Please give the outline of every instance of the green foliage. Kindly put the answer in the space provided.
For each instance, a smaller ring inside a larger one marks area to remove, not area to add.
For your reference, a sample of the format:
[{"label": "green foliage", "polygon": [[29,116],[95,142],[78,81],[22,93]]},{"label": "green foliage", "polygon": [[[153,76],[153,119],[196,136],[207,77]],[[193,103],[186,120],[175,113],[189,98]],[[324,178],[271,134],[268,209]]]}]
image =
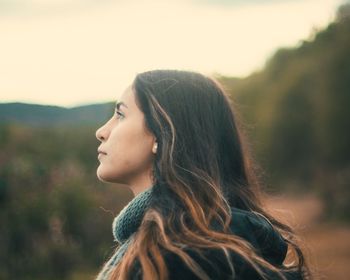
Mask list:
[{"label": "green foliage", "polygon": [[0,125],[0,131],[5,133],[0,140],[0,256],[0,279],[70,279],[71,275],[77,271],[87,269],[97,272],[98,268],[112,251],[112,239],[111,224],[114,217],[131,197],[130,192],[115,186],[102,184],[96,177],[96,169],[98,165],[97,154],[98,141],[95,137],[96,127],[74,128],[31,128],[12,124]]},{"label": "green foliage", "polygon": [[241,113],[259,161],[265,168],[270,176],[268,183],[278,189],[285,185],[300,186],[298,191],[305,191],[305,187],[320,193],[326,203],[328,216],[350,221],[350,193],[348,192],[350,179],[350,62],[350,28],[349,5],[345,5],[341,9],[337,20],[329,25],[326,29],[316,34],[313,40],[303,42],[299,47],[279,50],[267,61],[265,69],[241,80],[222,77],[221,80],[239,105],[238,109]]}]

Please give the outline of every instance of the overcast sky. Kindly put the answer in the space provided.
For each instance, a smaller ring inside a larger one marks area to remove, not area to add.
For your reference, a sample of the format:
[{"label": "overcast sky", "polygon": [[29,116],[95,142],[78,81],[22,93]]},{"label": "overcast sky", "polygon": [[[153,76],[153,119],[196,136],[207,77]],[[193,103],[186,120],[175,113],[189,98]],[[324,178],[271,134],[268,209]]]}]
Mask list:
[{"label": "overcast sky", "polygon": [[198,71],[208,75],[216,73],[232,76],[243,77],[263,67],[265,61],[280,46],[295,46],[303,39],[308,39],[315,28],[325,27],[334,17],[336,9],[343,1],[339,0],[93,0],[0,0],[0,102],[12,102],[16,101],[33,103],[71,106],[116,100],[121,93],[131,82],[136,73],[157,68],[172,68]]}]

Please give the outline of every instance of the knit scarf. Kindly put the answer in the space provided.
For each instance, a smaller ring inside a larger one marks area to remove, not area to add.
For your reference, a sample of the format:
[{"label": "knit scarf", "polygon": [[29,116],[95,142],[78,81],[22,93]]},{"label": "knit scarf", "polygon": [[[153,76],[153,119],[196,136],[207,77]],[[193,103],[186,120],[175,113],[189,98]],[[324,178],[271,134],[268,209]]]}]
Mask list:
[{"label": "knit scarf", "polygon": [[120,212],[115,218],[112,225],[112,230],[115,241],[120,245],[116,251],[113,255],[105,265],[95,280],[108,280],[113,269],[118,263],[121,259],[125,253],[129,245],[133,240],[135,234],[142,221],[143,217],[148,206],[151,198],[152,190],[153,186],[136,195]]},{"label": "knit scarf", "polygon": [[[135,234],[141,223],[143,218],[151,199],[152,195],[153,185],[151,187],[136,195],[120,212],[114,219],[112,226],[112,230],[115,241],[120,245],[116,251],[113,255],[104,266],[100,273],[97,276],[96,280],[108,280],[113,269],[119,262],[125,253],[128,247],[132,242]],[[216,230],[222,229],[218,222],[214,221],[212,224],[212,228]],[[229,209],[230,213],[231,215],[231,209]]]}]

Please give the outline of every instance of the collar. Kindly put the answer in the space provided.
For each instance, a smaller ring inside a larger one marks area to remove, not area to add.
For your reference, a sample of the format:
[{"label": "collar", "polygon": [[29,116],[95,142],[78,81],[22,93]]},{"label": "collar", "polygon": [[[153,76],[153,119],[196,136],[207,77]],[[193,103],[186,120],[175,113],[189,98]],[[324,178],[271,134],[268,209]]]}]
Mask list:
[{"label": "collar", "polygon": [[135,232],[136,232],[142,221],[144,215],[151,199],[151,197],[153,186],[152,186],[138,194],[125,206],[115,218],[112,225],[112,229],[115,240],[119,243],[123,243]]}]

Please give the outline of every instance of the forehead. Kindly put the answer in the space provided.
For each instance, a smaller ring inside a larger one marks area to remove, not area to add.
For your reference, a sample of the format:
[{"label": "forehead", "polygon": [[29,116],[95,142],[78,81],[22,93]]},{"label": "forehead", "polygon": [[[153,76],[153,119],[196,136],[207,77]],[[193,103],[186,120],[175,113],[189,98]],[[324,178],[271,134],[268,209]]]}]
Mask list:
[{"label": "forehead", "polygon": [[[123,102],[128,108],[128,109],[132,108],[136,106],[134,93],[131,86],[130,86],[126,88],[120,97],[117,101],[116,103]],[[120,107],[123,108],[123,106]]]}]

